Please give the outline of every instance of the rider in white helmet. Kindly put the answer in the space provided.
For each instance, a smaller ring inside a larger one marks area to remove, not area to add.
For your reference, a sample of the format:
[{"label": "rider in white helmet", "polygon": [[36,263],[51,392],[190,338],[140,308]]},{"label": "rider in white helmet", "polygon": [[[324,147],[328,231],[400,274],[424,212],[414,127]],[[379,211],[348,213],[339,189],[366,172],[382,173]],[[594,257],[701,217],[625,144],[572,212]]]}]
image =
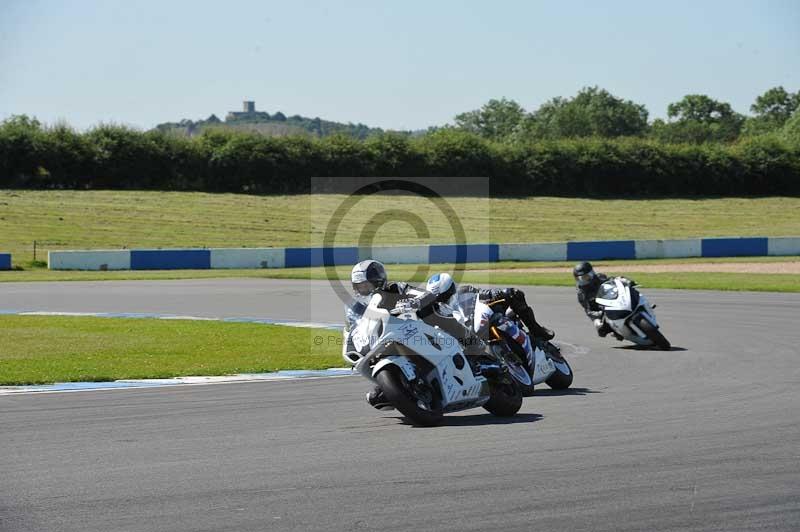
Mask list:
[{"label": "rider in white helmet", "polygon": [[[439,327],[459,341],[468,359],[485,354],[486,345],[471,329],[466,327],[450,313],[438,312],[436,304],[439,298],[434,294],[416,289],[404,283],[390,283],[383,264],[374,260],[366,260],[355,265],[351,273],[351,279],[356,302],[347,308],[346,323],[344,331],[344,346],[345,352],[356,350],[350,337],[350,331],[366,306],[362,299],[379,293],[382,297],[381,304],[392,307],[400,300],[406,300],[410,308],[414,308],[421,319],[430,324]],[[381,389],[377,386],[366,395],[369,404],[378,409],[391,408]]]},{"label": "rider in white helmet", "polygon": [[504,311],[510,307],[534,337],[550,340],[555,336],[554,332],[537,322],[532,308],[527,304],[524,293],[520,290],[511,287],[502,289],[481,289],[468,285],[458,288],[450,275],[446,273],[439,273],[430,277],[426,287],[427,291],[441,294],[440,303],[449,302],[448,306],[456,308],[457,293],[477,293],[481,301],[487,302],[503,300],[501,306],[495,307]]},{"label": "rider in white helmet", "polygon": [[[472,316],[474,309],[464,309],[461,301],[466,305],[469,300],[474,300],[476,294],[483,301],[501,301],[500,305],[493,305],[492,310],[502,313],[497,323],[497,328],[506,334],[524,350],[528,363],[532,366],[534,359],[533,345],[530,336],[512,320],[505,317],[505,310],[510,308],[516,312],[513,304],[514,300],[509,295],[514,296],[514,289],[496,290],[479,290],[469,285],[458,288],[450,275],[446,273],[438,273],[429,278],[425,289],[438,295],[437,300],[441,306],[439,312],[447,312],[448,308],[452,315],[472,330],[472,321],[480,318]],[[552,338],[552,334],[548,337],[546,339]],[[469,296],[462,299],[463,295]]]}]

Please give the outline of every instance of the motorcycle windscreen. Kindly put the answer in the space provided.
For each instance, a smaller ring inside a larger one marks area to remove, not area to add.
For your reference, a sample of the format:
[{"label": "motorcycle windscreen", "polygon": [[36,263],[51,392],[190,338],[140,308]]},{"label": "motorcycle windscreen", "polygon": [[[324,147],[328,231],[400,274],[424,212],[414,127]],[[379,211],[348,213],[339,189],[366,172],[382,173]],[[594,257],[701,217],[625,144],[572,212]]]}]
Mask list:
[{"label": "motorcycle windscreen", "polygon": [[349,331],[355,327],[356,323],[363,315],[367,305],[360,301],[353,299],[350,303],[345,305],[345,329]]},{"label": "motorcycle windscreen", "polygon": [[614,300],[618,298],[618,291],[615,283],[611,282],[607,282],[602,284],[598,290],[596,297],[600,299]]},{"label": "motorcycle windscreen", "polygon": [[465,318],[467,323],[471,323],[472,322],[478,297],[478,293],[468,292],[457,293],[457,307],[460,312]]}]

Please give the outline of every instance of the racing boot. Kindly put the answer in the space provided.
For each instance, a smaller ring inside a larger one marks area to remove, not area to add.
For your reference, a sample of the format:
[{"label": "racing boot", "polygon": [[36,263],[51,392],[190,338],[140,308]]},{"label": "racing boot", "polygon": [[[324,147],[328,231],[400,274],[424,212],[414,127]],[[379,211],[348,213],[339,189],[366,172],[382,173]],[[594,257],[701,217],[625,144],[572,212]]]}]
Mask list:
[{"label": "racing boot", "polygon": [[526,326],[532,335],[536,338],[546,340],[550,340],[554,338],[555,334],[553,331],[543,326],[537,322],[533,310],[529,305],[520,309],[517,315]]},{"label": "racing boot", "polygon": [[375,386],[371,391],[367,392],[366,397],[367,402],[373,407],[379,410],[385,411],[394,409],[379,386]]},{"label": "racing boot", "polygon": [[511,308],[527,328],[530,333],[537,339],[550,340],[556,336],[554,332],[538,323],[535,317],[534,312],[530,305],[528,304],[522,291],[511,288],[504,291],[510,303]]}]

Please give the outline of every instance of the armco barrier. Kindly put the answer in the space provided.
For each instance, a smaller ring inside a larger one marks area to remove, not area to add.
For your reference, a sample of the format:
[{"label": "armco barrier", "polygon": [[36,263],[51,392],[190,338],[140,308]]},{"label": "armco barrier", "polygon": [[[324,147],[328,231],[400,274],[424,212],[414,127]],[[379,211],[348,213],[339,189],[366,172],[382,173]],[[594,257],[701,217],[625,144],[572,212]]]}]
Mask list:
[{"label": "armco barrier", "polygon": [[768,249],[768,238],[712,238],[712,239],[702,239],[702,257],[722,257],[745,256],[762,256],[767,255]]},{"label": "armco barrier", "polygon": [[215,248],[210,250],[210,268],[215,269],[246,268],[248,269],[265,268],[283,268],[285,265],[285,250],[281,248]]},{"label": "armco barrier", "polygon": [[364,249],[359,251],[359,260],[373,259],[390,264],[425,264],[429,259],[429,246],[386,246],[382,247],[375,247],[370,250]]},{"label": "armco barrier", "polygon": [[165,249],[161,250],[131,250],[131,270],[160,270],[183,269],[210,269],[211,265],[210,250],[206,249]]},{"label": "armco barrier", "polygon": [[696,257],[702,256],[702,246],[701,239],[666,240],[640,240],[635,241],[635,254],[637,259],[677,258]]},{"label": "armco barrier", "polygon": [[116,251],[52,251],[48,253],[48,268],[54,270],[131,270],[131,252],[128,250],[118,250]]},{"label": "armco barrier", "polygon": [[429,246],[428,264],[447,263],[486,262],[498,262],[499,246],[496,244],[463,244],[461,245],[433,245]]},{"label": "armco barrier", "polygon": [[768,255],[779,256],[800,255],[800,238],[796,237],[779,237],[777,238],[768,238]]},{"label": "armco barrier", "polygon": [[300,267],[307,267],[329,265],[351,265],[359,262],[359,255],[358,248],[354,247],[342,247],[332,248],[285,248],[285,268]]},{"label": "armco barrier", "polygon": [[10,270],[12,266],[11,254],[7,253],[0,253],[0,270]]},{"label": "armco barrier", "polygon": [[[499,261],[526,261],[530,260],[551,261],[563,261],[567,260],[567,243],[545,243],[535,244],[499,244]],[[529,257],[537,257],[535,260]]]},{"label": "armco barrier", "polygon": [[[56,270],[116,270],[262,268],[283,268],[331,265],[351,265],[361,260],[372,258],[391,264],[520,261],[568,261],[622,259],[653,259],[660,258],[789,255],[800,255],[800,237],[733,237],[700,239],[595,241],[556,243],[432,245],[428,246],[387,246],[371,248],[346,247],[326,248],[248,248],[178,249],[99,251],[50,251],[49,256],[49,268]],[[4,263],[0,253],[0,267]]]},{"label": "armco barrier", "polygon": [[581,242],[567,242],[567,260],[571,261],[592,260],[617,259],[636,259],[635,246],[635,242],[631,240],[624,241],[603,241]]}]

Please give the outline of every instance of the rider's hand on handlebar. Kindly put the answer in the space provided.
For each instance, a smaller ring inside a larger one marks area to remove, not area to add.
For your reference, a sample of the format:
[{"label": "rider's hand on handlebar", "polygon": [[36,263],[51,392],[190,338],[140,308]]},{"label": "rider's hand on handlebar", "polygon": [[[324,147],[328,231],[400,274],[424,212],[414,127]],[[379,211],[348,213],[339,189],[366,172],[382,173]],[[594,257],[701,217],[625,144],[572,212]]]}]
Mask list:
[{"label": "rider's hand on handlebar", "polygon": [[414,312],[420,309],[420,304],[418,299],[412,298],[399,300],[395,307],[399,314]]}]

